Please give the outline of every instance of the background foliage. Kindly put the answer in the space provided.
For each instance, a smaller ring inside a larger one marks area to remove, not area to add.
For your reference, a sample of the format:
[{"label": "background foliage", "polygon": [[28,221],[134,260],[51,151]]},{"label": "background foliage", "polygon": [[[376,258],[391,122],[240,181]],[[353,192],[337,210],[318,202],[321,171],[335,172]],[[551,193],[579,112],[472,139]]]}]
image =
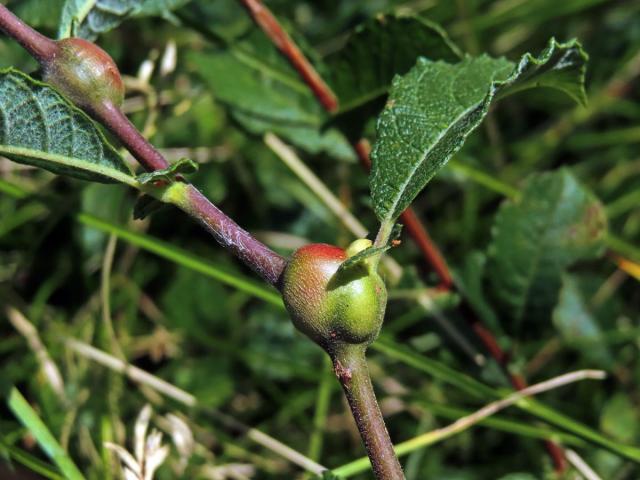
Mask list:
[{"label": "background foliage", "polygon": [[[640,238],[639,139],[640,5],[633,1],[461,0],[454,2],[408,1],[271,1],[267,3],[343,100],[339,115],[330,119],[288,64],[234,0],[103,2],[80,22],[78,32],[94,38],[114,57],[127,81],[126,112],[172,160],[187,156],[201,163],[192,180],[227,213],[284,255],[308,240],[348,245],[351,235],[316,196],[263,144],[262,133],[274,132],[297,147],[304,161],[374,234],[377,226],[366,176],[348,145],[351,138],[375,138],[375,118],[382,111],[393,74],[409,72],[419,55],[454,63],[466,53],[518,60],[527,52],[540,53],[551,36],[565,42],[576,36],[589,54],[586,107],[551,89],[530,90],[493,104],[485,121],[412,204],[449,262],[475,312],[511,353],[512,368],[533,383],[579,368],[600,368],[610,373],[607,382],[583,382],[546,394],[537,402],[504,412],[480,426],[402,457],[408,479],[554,478],[541,438],[549,435],[578,452],[603,479],[635,479],[640,473],[638,414],[640,373],[638,334]],[[126,187],[85,183],[0,159],[0,344],[2,397],[13,401],[0,415],[0,451],[20,472],[27,468],[55,479],[66,463],[51,463],[33,442],[48,437],[34,422],[23,427],[12,411],[39,417],[87,478],[115,478],[115,461],[102,442],[131,446],[134,422],[144,403],[154,404],[155,424],[171,433],[166,414],[184,414],[197,445],[185,466],[175,446],[156,478],[229,478],[250,469],[254,478],[295,478],[305,476],[287,460],[256,444],[221,419],[220,412],[269,434],[329,468],[346,464],[364,454],[337,385],[321,351],[294,331],[277,298],[181,213],[169,207],[140,222],[131,220],[135,196]],[[471,412],[509,389],[509,381],[478,343],[456,298],[426,289],[437,281],[411,240],[390,253],[405,269],[399,284],[393,287],[383,335],[371,353],[371,369],[394,442],[407,440]],[[188,408],[72,352],[65,339],[79,339],[143,369],[194,395],[206,409]],[[5,3],[26,21],[52,37],[74,27],[62,0],[16,0]],[[18,309],[34,325],[50,358],[62,373],[63,390],[55,390],[32,344],[11,325],[12,309]],[[1,38],[0,65],[33,73],[36,64],[13,42]],[[26,413],[13,388],[17,385],[36,412]]]}]

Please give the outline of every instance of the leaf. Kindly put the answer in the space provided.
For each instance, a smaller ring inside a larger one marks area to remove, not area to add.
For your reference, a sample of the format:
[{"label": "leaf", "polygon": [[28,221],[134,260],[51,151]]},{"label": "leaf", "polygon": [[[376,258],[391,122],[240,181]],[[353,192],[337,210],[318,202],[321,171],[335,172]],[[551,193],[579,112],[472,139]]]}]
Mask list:
[{"label": "leaf", "polygon": [[455,62],[460,59],[461,53],[439,25],[417,16],[379,15],[358,26],[342,49],[327,58],[326,63],[331,74],[330,83],[340,102],[340,113],[357,108],[387,93],[394,75],[406,73],[415,63],[417,57],[422,56],[435,60]]},{"label": "leaf", "polygon": [[372,152],[373,165],[370,183],[375,212],[382,223],[391,223],[408,206],[429,181],[463,145],[466,139],[485,117],[492,102],[511,93],[529,88],[542,86],[560,89],[578,101],[584,102],[583,86],[586,56],[577,41],[561,44],[552,39],[547,48],[537,59],[526,53],[517,65],[503,58],[495,59],[485,55],[475,58],[468,57],[455,65],[440,61],[436,62],[421,58],[413,69],[403,77],[395,77],[387,105],[378,119],[377,130],[378,137]]},{"label": "leaf", "polygon": [[159,181],[163,181],[169,183],[176,181],[176,176],[185,174],[190,174],[195,173],[198,169],[198,164],[189,158],[182,158],[164,169],[143,173],[137,176],[138,183],[145,185]]},{"label": "leaf", "polygon": [[525,184],[521,198],[504,202],[495,219],[492,231],[492,239],[489,249],[490,262],[487,270],[491,286],[496,298],[504,304],[511,319],[518,323],[527,318],[548,317],[557,299],[563,271],[577,261],[596,257],[602,252],[606,235],[606,221],[603,206],[591,193],[581,186],[567,169],[531,176]]},{"label": "leaf", "polygon": [[388,245],[383,247],[370,247],[365,249],[349,258],[340,264],[337,271],[335,275],[337,276],[341,273],[354,267],[357,265],[362,264],[365,260],[374,256],[379,256],[391,248],[392,246]]},{"label": "leaf", "polygon": [[256,38],[252,37],[240,45],[226,52],[189,52],[187,58],[218,100],[229,108],[234,119],[250,132],[259,135],[270,131],[311,153],[328,152],[331,156],[348,159],[353,157],[352,150],[341,133],[336,129],[328,129],[324,127],[327,117],[308,87],[300,82],[298,75],[286,62],[270,43],[263,41],[261,45]]},{"label": "leaf", "polygon": [[71,480],[80,480],[85,479],[76,466],[51,433],[37,414],[18,390],[13,388],[10,393],[8,401],[8,406],[14,414],[35,438],[41,448],[47,455],[58,467],[65,477]]},{"label": "leaf", "polygon": [[562,285],[558,303],[553,311],[553,322],[568,345],[572,346],[591,361],[604,368],[611,368],[612,358],[603,341],[602,332],[588,305],[586,300],[577,283],[578,279],[566,273],[562,278]]},{"label": "leaf", "polygon": [[615,393],[606,403],[601,415],[600,422],[601,428],[603,432],[620,441],[629,444],[633,443],[639,433],[637,408],[630,400],[628,396],[622,393]]},{"label": "leaf", "polygon": [[16,70],[10,68],[0,71],[0,153],[14,161],[46,169],[54,173],[97,182],[108,183],[120,182],[133,186],[138,185],[128,167],[115,149],[107,141],[102,133],[88,116],[67,101],[49,85],[39,82]]},{"label": "leaf", "polygon": [[76,36],[91,40],[95,39],[99,34],[107,32],[115,28],[128,18],[148,16],[159,16],[170,17],[170,12],[186,4],[190,0],[66,0],[63,7],[58,32],[58,39]]}]

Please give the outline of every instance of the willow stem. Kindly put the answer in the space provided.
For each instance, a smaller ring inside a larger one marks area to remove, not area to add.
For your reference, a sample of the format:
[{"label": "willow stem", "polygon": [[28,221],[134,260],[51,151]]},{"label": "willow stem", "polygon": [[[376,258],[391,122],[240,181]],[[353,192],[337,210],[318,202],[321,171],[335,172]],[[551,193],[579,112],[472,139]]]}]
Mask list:
[{"label": "willow stem", "polygon": [[127,149],[140,164],[148,171],[161,170],[169,167],[169,163],[155,147],[150,144],[118,107],[111,102],[105,102],[95,111],[89,112],[97,120],[110,130]]},{"label": "willow stem", "polygon": [[[209,230],[218,242],[237,256],[248,266],[273,286],[277,286],[281,274],[286,264],[286,260],[253,237],[234,222],[193,186],[178,182],[184,188],[172,191],[180,193],[165,200],[177,205],[197,220]],[[112,132],[115,136],[147,171],[162,170],[169,166],[167,160],[143,136],[115,104],[109,101],[105,101],[82,109]],[[4,6],[0,5],[0,29],[19,43],[42,65],[56,61],[58,46],[56,42],[42,35],[23,22]],[[147,192],[160,198],[164,189],[158,188],[156,192]]]},{"label": "willow stem", "polygon": [[340,382],[344,391],[373,468],[376,479],[381,480],[405,480],[402,468],[396,455],[383,418],[378,405],[371,381],[365,356],[366,347],[362,345],[343,344],[332,350],[330,354],[334,365],[335,374]]},{"label": "willow stem", "polygon": [[58,53],[58,47],[56,42],[41,34],[26,24],[4,6],[0,4],[0,29],[13,38],[32,56],[40,63],[52,59]]},{"label": "willow stem", "polygon": [[238,225],[218,208],[194,186],[180,182],[176,182],[166,190],[166,194],[161,197],[162,201],[174,204],[201,224],[205,229],[209,231],[220,244],[235,255],[272,286],[278,287],[281,275],[286,265],[286,259],[274,252]]}]

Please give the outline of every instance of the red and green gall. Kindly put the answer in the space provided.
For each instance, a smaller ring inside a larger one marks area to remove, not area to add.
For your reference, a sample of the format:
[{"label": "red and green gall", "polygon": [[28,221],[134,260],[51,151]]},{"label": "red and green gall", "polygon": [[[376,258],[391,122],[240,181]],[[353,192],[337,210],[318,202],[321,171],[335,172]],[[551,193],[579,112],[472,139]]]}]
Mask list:
[{"label": "red and green gall", "polygon": [[327,244],[312,244],[302,247],[293,254],[284,272],[282,282],[282,293],[285,304],[295,326],[327,351],[331,351],[340,344],[369,345],[377,336],[383,321],[387,298],[387,294],[384,282],[373,266],[366,260],[348,269],[338,271],[342,262],[371,245],[369,240],[360,239],[353,242],[347,250]]}]

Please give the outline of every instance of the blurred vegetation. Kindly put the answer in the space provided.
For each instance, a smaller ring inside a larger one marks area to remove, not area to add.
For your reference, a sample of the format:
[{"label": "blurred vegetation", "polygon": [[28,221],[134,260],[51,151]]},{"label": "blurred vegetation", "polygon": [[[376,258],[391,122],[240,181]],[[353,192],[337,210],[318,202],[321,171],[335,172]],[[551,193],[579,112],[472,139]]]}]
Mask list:
[{"label": "blurred vegetation", "polygon": [[[457,277],[463,280],[481,317],[510,355],[511,368],[533,383],[581,368],[601,368],[610,374],[605,382],[580,382],[542,395],[539,401],[578,422],[573,430],[565,418],[554,422],[526,408],[508,409],[485,423],[403,457],[407,478],[447,480],[557,478],[541,438],[553,431],[557,442],[577,451],[602,479],[629,480],[640,478],[639,450],[623,447],[640,444],[640,273],[640,2],[591,0],[313,1],[274,0],[266,2],[324,74],[355,26],[382,13],[416,14],[441,25],[463,52],[519,59],[525,52],[539,52],[552,36],[560,40],[579,38],[589,55],[586,108],[549,89],[536,90],[503,100],[413,205]],[[312,478],[288,459],[255,442],[232,422],[254,427],[331,469],[365,455],[355,427],[323,352],[295,331],[275,296],[181,212],[168,207],[141,222],[131,219],[136,196],[126,188],[75,181],[0,159],[0,395],[7,400],[16,386],[86,478],[118,478],[118,459],[103,444],[108,441],[133,449],[134,423],[145,403],[154,405],[153,425],[165,431],[173,450],[154,478]],[[235,0],[190,0],[163,17],[137,15],[99,37],[98,43],[114,57],[128,83],[125,112],[171,160],[187,156],[201,163],[192,181],[233,219],[284,255],[308,241],[347,245],[352,237],[321,201],[264,144],[261,133],[271,129],[296,146],[303,160],[371,231],[376,229],[366,175],[352,153],[340,121],[331,123],[284,60]],[[392,288],[383,336],[370,355],[372,374],[394,443],[407,440],[474,411],[511,388],[508,379],[476,339],[457,300],[427,289],[438,281],[407,236],[391,254],[405,269],[400,284]],[[489,288],[486,269],[496,268],[487,256],[495,217],[506,194],[522,191],[527,175],[565,167],[605,205],[609,227],[608,253],[564,270],[552,310],[518,323]],[[1,478],[27,478],[26,469],[56,479],[62,470],[37,448],[33,433],[4,405],[0,419]],[[188,406],[92,361],[68,344],[69,338],[85,342],[158,377],[196,397],[198,406]],[[63,1],[14,0],[4,3],[45,34],[56,36]],[[0,42],[0,67],[12,65],[31,73],[36,63],[4,36]],[[238,57],[269,65],[276,73],[269,96],[247,89],[257,77]],[[195,437],[193,449],[185,454],[170,439],[179,434],[167,414],[181,415]],[[374,140],[374,120],[383,103],[357,114],[366,137]],[[56,365],[64,384],[58,389],[45,365]],[[436,297],[427,311],[414,300],[425,293]],[[30,336],[16,330],[21,318],[36,327]],[[572,467],[561,478],[582,478]],[[464,346],[450,334],[451,329],[465,339]],[[598,439],[578,431],[589,427]],[[372,478],[366,471],[352,478]]]}]

